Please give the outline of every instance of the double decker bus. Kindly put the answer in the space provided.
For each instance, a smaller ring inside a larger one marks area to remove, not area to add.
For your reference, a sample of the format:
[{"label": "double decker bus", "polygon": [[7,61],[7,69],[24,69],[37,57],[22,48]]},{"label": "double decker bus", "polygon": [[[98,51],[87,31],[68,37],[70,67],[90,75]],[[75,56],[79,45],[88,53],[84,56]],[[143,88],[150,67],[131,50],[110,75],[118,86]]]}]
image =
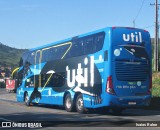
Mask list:
[{"label": "double decker bus", "polygon": [[151,96],[152,81],[151,58],[151,45],[150,34],[145,30],[135,28],[123,27],[107,27],[102,29],[63,40],[32,49],[25,53],[23,55],[20,61],[20,67],[18,71],[18,76],[17,101],[21,102],[25,102],[26,105],[35,104],[47,104],[60,105],[65,107],[66,111],[70,112],[76,109],[78,113],[83,113],[88,108],[109,108],[116,112],[122,112],[123,109],[131,107],[138,107],[147,106],[150,104]]}]

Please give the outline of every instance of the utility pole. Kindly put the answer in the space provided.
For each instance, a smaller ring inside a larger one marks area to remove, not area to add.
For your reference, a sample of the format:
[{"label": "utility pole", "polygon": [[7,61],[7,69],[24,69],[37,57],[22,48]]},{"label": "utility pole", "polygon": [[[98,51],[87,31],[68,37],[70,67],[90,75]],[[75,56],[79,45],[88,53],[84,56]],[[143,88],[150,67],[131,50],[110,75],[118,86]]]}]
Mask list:
[{"label": "utility pole", "polygon": [[159,7],[158,0],[155,0],[155,3],[154,4],[150,4],[150,5],[154,5],[155,7],[155,32],[154,47],[154,71],[158,71],[158,65],[159,61],[158,50],[159,36],[159,32],[158,17],[158,11]]},{"label": "utility pole", "polygon": [[133,26],[135,29],[135,20],[133,20]]}]

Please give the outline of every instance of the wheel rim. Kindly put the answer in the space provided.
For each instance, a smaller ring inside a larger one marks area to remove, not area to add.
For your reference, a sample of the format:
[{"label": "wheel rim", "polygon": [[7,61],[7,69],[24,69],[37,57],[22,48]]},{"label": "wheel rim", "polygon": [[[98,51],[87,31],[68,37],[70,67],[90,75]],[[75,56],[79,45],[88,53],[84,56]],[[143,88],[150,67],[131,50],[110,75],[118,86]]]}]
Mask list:
[{"label": "wheel rim", "polygon": [[26,94],[25,99],[25,103],[27,104],[29,100],[29,98],[28,94]]},{"label": "wheel rim", "polygon": [[77,108],[80,110],[84,109],[83,108],[83,99],[81,98],[80,97],[77,101]]},{"label": "wheel rim", "polygon": [[66,106],[67,108],[71,108],[71,99],[68,97],[66,100]]}]

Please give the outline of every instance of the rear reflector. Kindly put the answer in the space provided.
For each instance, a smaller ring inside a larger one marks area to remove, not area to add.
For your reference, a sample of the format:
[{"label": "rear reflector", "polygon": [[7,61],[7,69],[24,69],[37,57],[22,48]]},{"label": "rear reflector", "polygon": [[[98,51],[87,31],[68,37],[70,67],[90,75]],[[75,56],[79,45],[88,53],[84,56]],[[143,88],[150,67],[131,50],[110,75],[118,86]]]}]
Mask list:
[{"label": "rear reflector", "polygon": [[115,92],[113,86],[112,76],[109,76],[107,80],[106,87],[106,92],[110,93],[111,94],[115,95]]}]

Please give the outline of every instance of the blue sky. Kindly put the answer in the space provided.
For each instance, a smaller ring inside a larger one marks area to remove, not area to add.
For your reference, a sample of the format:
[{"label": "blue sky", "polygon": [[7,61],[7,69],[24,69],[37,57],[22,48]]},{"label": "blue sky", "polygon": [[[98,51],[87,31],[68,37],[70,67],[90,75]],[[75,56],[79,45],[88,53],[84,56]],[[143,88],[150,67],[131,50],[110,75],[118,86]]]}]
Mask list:
[{"label": "blue sky", "polygon": [[135,24],[137,28],[141,28],[145,29],[149,31],[152,37],[154,37],[154,32],[155,10],[154,6],[150,6],[150,3],[154,3],[156,0],[0,0],[0,42],[9,46],[19,48],[31,48],[61,40],[77,35],[92,31],[109,26],[133,26],[133,20],[135,20]]}]

